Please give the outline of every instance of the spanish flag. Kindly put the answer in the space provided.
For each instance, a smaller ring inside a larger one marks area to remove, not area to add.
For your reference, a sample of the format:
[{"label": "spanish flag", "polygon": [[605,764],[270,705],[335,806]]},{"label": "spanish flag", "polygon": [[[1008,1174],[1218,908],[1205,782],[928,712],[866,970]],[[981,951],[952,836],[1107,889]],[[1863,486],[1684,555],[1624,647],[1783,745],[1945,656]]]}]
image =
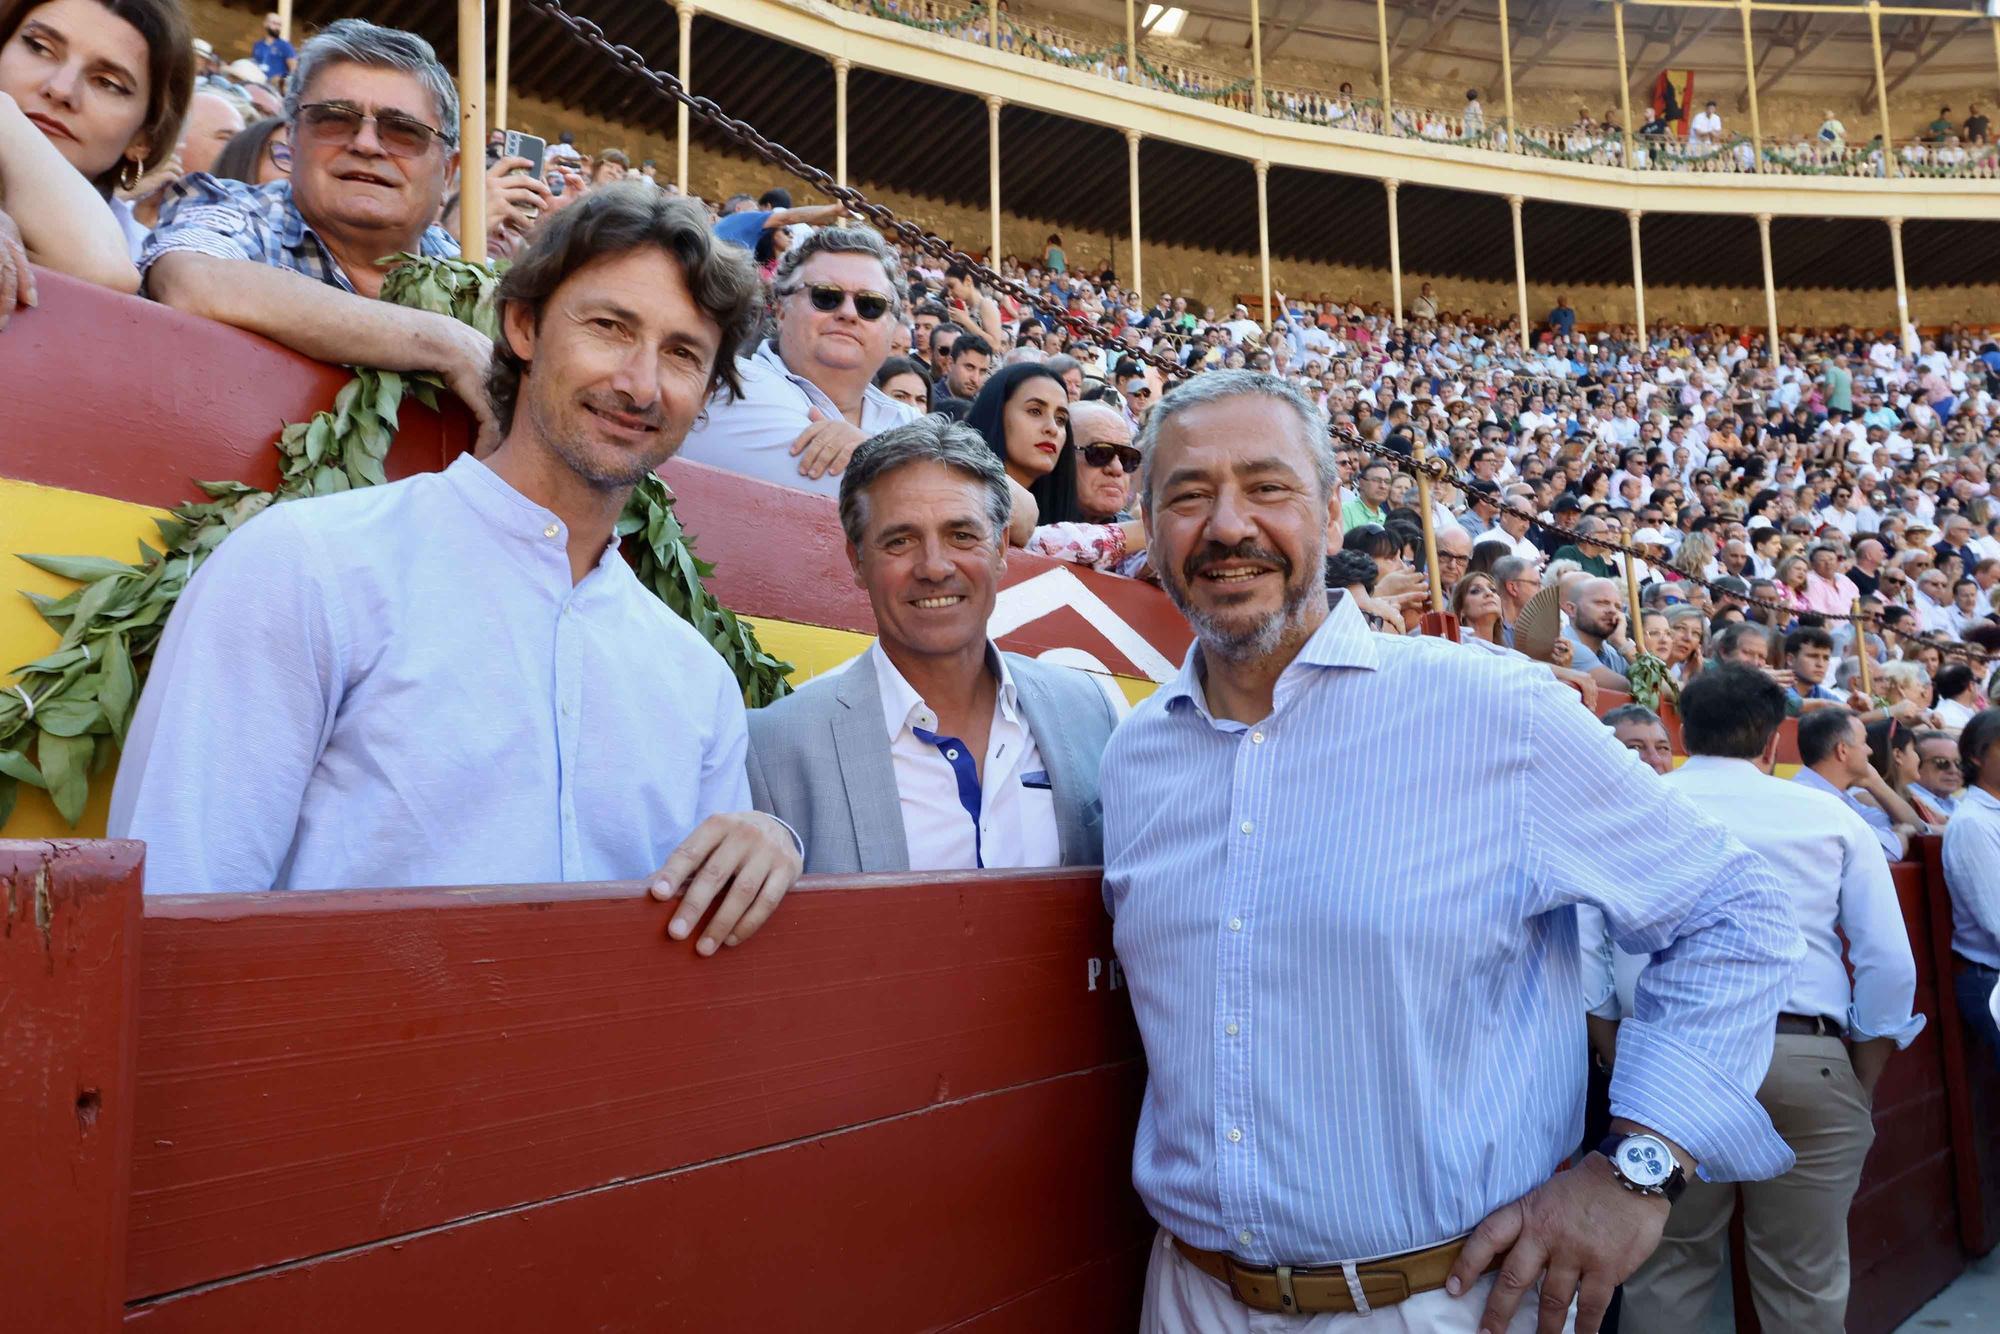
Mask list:
[{"label": "spanish flag", "polygon": [[1655,115],[1675,127],[1677,133],[1685,136],[1692,113],[1694,72],[1684,70],[1664,70],[1657,76],[1652,99]]}]

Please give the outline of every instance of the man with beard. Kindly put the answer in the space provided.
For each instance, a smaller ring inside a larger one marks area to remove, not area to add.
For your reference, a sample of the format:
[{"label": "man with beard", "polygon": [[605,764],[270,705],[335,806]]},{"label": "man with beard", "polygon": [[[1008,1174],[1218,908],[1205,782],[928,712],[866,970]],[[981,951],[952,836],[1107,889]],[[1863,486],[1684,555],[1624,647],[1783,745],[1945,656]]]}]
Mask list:
[{"label": "man with beard", "polygon": [[[1152,564],[1197,635],[1181,671],[1121,724],[1105,754],[1104,890],[1149,1061],[1133,1177],[1159,1224],[1141,1327],[1150,1334],[1263,1329],[1260,1312],[1333,1315],[1313,1328],[1345,1328],[1388,1306],[1395,1328],[1553,1330],[1595,1331],[1613,1290],[1653,1249],[1679,1187],[1697,1168],[1712,1181],[1774,1176],[1793,1162],[1753,1095],[1771,1059],[1776,1009],[1803,946],[1781,888],[1755,856],[1669,791],[1537,665],[1467,652],[1445,641],[1371,633],[1347,596],[1329,601],[1319,582],[1337,511],[1326,421],[1297,390],[1270,376],[1216,373],[1186,382],[1154,409],[1145,433],[1143,490]],[[1585,1066],[1575,904],[1594,904],[1622,949],[1656,955],[1622,1035],[1611,1089],[1613,1136],[1565,1170],[1582,1128]],[[1329,804],[1318,795],[1337,775],[1367,775],[1371,801]]]},{"label": "man with beard", "polygon": [[503,443],[483,462],[466,453],[441,473],[271,508],[242,526],[198,571],[171,616],[125,746],[109,820],[113,835],[147,841],[147,890],[172,892],[605,880],[652,876],[655,896],[685,895],[668,932],[682,939],[721,896],[696,949],[704,955],[752,935],[801,872],[799,845],[782,822],[749,809],[745,714],[737,682],[710,645],[637,582],[612,531],[635,483],[672,455],[718,381],[729,383],[761,296],[747,254],[712,240],[701,205],[636,183],[604,188],[549,219],[500,284],[502,328],[488,382]]}]

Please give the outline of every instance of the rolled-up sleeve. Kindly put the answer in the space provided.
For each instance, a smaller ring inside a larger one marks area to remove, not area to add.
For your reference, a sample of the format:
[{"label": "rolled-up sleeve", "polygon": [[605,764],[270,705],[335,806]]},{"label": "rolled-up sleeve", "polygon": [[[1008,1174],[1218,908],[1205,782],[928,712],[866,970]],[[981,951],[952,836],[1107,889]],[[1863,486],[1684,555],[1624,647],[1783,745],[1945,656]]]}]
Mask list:
[{"label": "rolled-up sleeve", "polygon": [[1853,1039],[1893,1038],[1898,1049],[1906,1049],[1925,1027],[1925,1017],[1913,1013],[1917,972],[1905,920],[1887,861],[1872,831],[1859,816],[1852,816],[1842,837],[1843,861],[1839,915],[1840,926],[1847,939],[1847,956],[1853,972],[1853,999],[1846,1021]]},{"label": "rolled-up sleeve", "polygon": [[1767,864],[1663,784],[1563,688],[1550,681],[1529,700],[1533,739],[1522,777],[1531,914],[1573,903],[1590,903],[1602,912],[1613,942],[1630,953],[1652,955],[1623,1026],[1611,1088],[1612,1112],[1660,1132],[1689,1150],[1708,1180],[1763,1180],[1788,1170],[1795,1159],[1755,1096],[1772,1059],[1775,1016],[1805,950],[1789,900]]},{"label": "rolled-up sleeve", "polygon": [[148,238],[138,264],[143,279],[162,255],[177,252],[192,252],[219,258],[265,262],[268,252],[268,226],[253,198],[207,175],[196,175],[174,186],[172,197],[163,205],[161,221]]}]

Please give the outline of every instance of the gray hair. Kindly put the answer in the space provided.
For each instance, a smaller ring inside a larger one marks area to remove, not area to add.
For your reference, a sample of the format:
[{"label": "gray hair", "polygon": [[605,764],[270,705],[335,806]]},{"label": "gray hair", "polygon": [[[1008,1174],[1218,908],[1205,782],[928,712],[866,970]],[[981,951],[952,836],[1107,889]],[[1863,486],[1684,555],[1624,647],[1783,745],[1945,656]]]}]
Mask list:
[{"label": "gray hair", "polygon": [[1301,421],[1301,440],[1313,460],[1322,500],[1331,500],[1338,486],[1338,470],[1327,417],[1291,383],[1271,374],[1246,370],[1222,370],[1194,376],[1166,393],[1150,411],[1136,443],[1144,455],[1140,490],[1150,503],[1157,442],[1168,423],[1186,410],[1230,398],[1252,396],[1274,400],[1291,409]]},{"label": "gray hair", "polygon": [[414,33],[377,25],[358,18],[343,18],[327,25],[302,46],[294,72],[288,82],[284,108],[286,122],[296,127],[301,100],[318,74],[329,65],[348,63],[374,68],[394,69],[415,75],[432,98],[445,144],[456,147],[459,137],[460,104],[457,91],[448,70],[438,59],[431,44]]},{"label": "gray hair", "polygon": [[812,257],[822,254],[860,254],[873,257],[880,263],[884,272],[890,304],[889,317],[900,319],[904,304],[904,283],[899,260],[876,231],[863,227],[818,227],[792,246],[781,259],[772,281],[773,295],[779,297],[789,296],[804,287],[798,273]]},{"label": "gray hair", "polygon": [[987,492],[987,513],[993,538],[1003,544],[1012,512],[1012,495],[1001,459],[975,428],[932,414],[886,431],[862,442],[854,451],[840,480],[839,515],[847,542],[859,548],[868,522],[866,490],[880,479],[907,466],[928,462],[945,466],[985,485]]},{"label": "gray hair", "polygon": [[1631,703],[1619,707],[1603,715],[1599,720],[1603,725],[1614,728],[1620,724],[1629,723],[1644,725],[1663,725],[1660,716],[1651,709],[1641,704]]}]

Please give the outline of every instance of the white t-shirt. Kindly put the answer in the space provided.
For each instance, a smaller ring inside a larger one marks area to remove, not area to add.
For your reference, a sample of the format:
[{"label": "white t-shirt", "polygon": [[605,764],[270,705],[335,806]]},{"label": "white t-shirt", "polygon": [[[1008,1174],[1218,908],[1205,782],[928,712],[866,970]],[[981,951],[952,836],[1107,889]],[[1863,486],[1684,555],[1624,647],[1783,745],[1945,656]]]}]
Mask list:
[{"label": "white t-shirt", "polygon": [[1704,110],[1692,119],[1689,136],[1699,138],[1719,138],[1722,130],[1722,123],[1719,114]]}]

